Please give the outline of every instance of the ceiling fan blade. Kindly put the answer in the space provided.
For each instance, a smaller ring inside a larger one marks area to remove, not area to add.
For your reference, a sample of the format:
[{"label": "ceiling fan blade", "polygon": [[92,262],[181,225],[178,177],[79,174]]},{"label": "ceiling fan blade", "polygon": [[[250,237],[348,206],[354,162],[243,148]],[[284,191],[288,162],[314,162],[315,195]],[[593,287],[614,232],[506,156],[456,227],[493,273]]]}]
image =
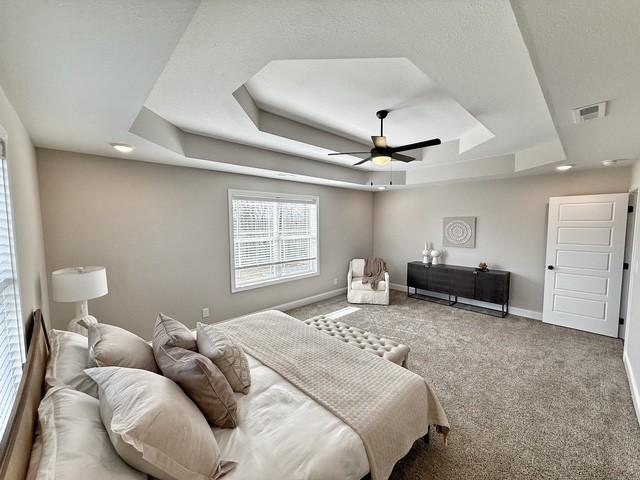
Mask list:
[{"label": "ceiling fan blade", "polygon": [[371,152],[369,151],[364,151],[362,152],[339,152],[331,153],[327,154],[330,156],[335,155],[344,155],[363,154],[368,154]]},{"label": "ceiling fan blade", "polygon": [[443,142],[438,138],[434,138],[434,139],[405,145],[396,147],[393,147],[390,149],[392,153],[422,148],[439,145]]},{"label": "ceiling fan blade", "polygon": [[386,138],[385,136],[372,136],[371,138],[375,147],[378,148],[385,148],[387,147]]},{"label": "ceiling fan blade", "polygon": [[352,165],[354,166],[358,166],[367,162],[370,161],[372,157],[370,156]]},{"label": "ceiling fan blade", "polygon": [[416,158],[409,156],[397,153],[392,153],[391,156],[392,159],[400,161],[407,163],[416,160]]}]

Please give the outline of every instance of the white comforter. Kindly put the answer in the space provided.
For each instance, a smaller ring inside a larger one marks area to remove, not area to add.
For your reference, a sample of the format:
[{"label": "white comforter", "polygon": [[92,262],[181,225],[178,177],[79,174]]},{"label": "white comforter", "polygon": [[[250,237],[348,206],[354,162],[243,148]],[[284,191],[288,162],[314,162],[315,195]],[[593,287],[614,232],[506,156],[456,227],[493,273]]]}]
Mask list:
[{"label": "white comforter", "polygon": [[248,395],[236,394],[239,424],[235,429],[213,429],[224,459],[238,462],[237,467],[223,478],[226,480],[334,480],[338,479],[359,480],[369,472],[368,460],[363,443],[354,430],[272,370],[248,355],[252,384]]}]

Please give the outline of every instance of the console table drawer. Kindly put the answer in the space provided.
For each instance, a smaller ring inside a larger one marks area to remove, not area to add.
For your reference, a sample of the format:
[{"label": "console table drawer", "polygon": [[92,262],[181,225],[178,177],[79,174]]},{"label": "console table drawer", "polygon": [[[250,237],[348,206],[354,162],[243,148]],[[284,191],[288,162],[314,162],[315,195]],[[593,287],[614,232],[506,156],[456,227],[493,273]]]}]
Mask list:
[{"label": "console table drawer", "polygon": [[431,268],[428,273],[427,286],[427,290],[440,293],[449,294],[453,294],[455,287],[455,279],[448,270]]},{"label": "console table drawer", "polygon": [[481,301],[500,304],[508,302],[508,295],[509,287],[508,283],[509,279],[509,275],[494,275],[490,272],[477,272],[475,286],[476,290],[474,298]]},{"label": "console table drawer", "polygon": [[426,290],[427,288],[427,268],[425,264],[420,264],[410,263],[407,267],[407,286],[414,288]]}]

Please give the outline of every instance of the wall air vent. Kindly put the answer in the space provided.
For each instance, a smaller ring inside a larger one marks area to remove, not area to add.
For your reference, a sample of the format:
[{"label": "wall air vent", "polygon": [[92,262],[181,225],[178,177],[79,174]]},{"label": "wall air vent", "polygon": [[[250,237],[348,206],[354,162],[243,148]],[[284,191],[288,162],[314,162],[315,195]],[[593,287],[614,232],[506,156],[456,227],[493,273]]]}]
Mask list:
[{"label": "wall air vent", "polygon": [[604,117],[606,114],[606,106],[607,102],[601,102],[596,104],[595,104],[577,108],[573,110],[574,123],[581,123],[598,118]]}]

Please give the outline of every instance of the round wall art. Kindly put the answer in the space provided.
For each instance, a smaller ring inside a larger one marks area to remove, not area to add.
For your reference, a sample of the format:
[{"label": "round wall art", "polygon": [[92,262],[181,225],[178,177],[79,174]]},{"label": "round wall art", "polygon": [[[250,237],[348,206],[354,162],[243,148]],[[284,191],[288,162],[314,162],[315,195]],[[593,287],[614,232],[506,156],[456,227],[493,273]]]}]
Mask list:
[{"label": "round wall art", "polygon": [[443,242],[444,246],[452,247],[475,248],[475,243],[476,217],[445,217],[443,220]]}]

